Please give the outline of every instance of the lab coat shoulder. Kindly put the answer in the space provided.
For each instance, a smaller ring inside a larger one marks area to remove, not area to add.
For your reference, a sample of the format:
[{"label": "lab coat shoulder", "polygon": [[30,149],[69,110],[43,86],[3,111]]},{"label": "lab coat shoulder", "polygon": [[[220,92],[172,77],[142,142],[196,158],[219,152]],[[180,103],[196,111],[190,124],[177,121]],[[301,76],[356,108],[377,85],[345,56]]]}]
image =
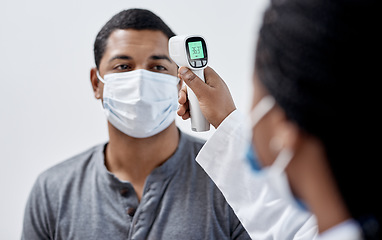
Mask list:
[{"label": "lab coat shoulder", "polygon": [[315,239],[317,235],[317,230],[315,218],[310,214],[297,209],[281,199],[270,189],[266,186],[260,183],[255,179],[249,163],[246,159],[245,155],[251,142],[250,134],[251,130],[245,119],[244,115],[240,111],[235,110],[224,120],[205,144],[197,156],[196,160],[211,178],[215,183],[227,200],[249,234],[254,239],[294,239],[298,240],[307,239]]}]

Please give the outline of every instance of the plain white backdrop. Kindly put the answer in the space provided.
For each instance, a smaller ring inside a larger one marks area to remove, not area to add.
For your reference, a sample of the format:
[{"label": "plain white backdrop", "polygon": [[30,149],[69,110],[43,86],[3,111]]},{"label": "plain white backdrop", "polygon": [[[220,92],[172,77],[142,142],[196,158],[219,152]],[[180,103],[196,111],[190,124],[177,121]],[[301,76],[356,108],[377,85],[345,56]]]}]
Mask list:
[{"label": "plain white backdrop", "polygon": [[[253,71],[255,42],[266,0],[207,1],[203,0],[184,1],[180,0],[111,0],[107,1],[91,0],[75,0],[57,1],[45,0],[21,1],[1,0],[0,5],[0,148],[0,240],[20,239],[22,226],[23,214],[27,198],[37,175],[53,165],[108,139],[106,120],[100,102],[94,98],[89,78],[90,68],[94,66],[93,47],[95,36],[104,24],[115,14],[124,9],[136,7],[149,9],[161,17],[176,34],[201,34],[206,38],[209,49],[209,64],[226,82],[239,110],[247,112],[250,106],[252,89],[251,80]],[[177,117],[176,124],[184,131],[207,140],[215,130],[212,126],[209,132],[195,133],[190,130],[190,121],[184,121]]]}]

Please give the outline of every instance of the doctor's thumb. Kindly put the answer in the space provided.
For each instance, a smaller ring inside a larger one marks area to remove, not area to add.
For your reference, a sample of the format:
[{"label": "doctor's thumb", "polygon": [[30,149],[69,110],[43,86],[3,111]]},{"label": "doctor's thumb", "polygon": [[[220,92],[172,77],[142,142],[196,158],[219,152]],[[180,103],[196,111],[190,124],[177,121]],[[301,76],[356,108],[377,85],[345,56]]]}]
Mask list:
[{"label": "doctor's thumb", "polygon": [[190,87],[195,94],[198,99],[201,97],[205,96],[205,94],[208,94],[208,90],[209,86],[194,73],[189,69],[186,67],[180,67],[178,71],[178,77],[183,80],[188,87]]}]

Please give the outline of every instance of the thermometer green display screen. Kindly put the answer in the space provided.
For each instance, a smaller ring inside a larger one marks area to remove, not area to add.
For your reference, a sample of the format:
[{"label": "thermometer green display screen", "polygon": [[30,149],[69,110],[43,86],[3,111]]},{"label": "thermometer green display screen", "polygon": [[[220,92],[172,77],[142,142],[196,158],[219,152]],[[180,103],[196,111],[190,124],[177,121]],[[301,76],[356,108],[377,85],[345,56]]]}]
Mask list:
[{"label": "thermometer green display screen", "polygon": [[204,54],[203,50],[202,43],[201,41],[197,41],[193,42],[189,42],[188,45],[190,57],[192,60],[197,59],[199,59],[204,58]]}]

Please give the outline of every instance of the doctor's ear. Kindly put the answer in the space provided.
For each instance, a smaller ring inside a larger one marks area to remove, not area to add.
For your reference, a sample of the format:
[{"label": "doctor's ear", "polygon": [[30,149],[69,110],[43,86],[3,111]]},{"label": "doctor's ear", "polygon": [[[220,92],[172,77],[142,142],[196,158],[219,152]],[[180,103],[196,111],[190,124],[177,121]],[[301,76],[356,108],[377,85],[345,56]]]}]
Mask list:
[{"label": "doctor's ear", "polygon": [[283,149],[290,149],[294,152],[298,147],[301,134],[300,130],[296,124],[286,119],[284,119],[284,121],[279,122],[278,126],[276,128],[275,133],[276,133],[271,139],[269,143],[269,147],[272,152],[277,153]]},{"label": "doctor's ear", "polygon": [[97,74],[97,68],[95,67],[90,69],[90,79],[91,83],[95,98],[98,99],[102,99],[103,95],[103,84],[98,78],[96,72]]}]

